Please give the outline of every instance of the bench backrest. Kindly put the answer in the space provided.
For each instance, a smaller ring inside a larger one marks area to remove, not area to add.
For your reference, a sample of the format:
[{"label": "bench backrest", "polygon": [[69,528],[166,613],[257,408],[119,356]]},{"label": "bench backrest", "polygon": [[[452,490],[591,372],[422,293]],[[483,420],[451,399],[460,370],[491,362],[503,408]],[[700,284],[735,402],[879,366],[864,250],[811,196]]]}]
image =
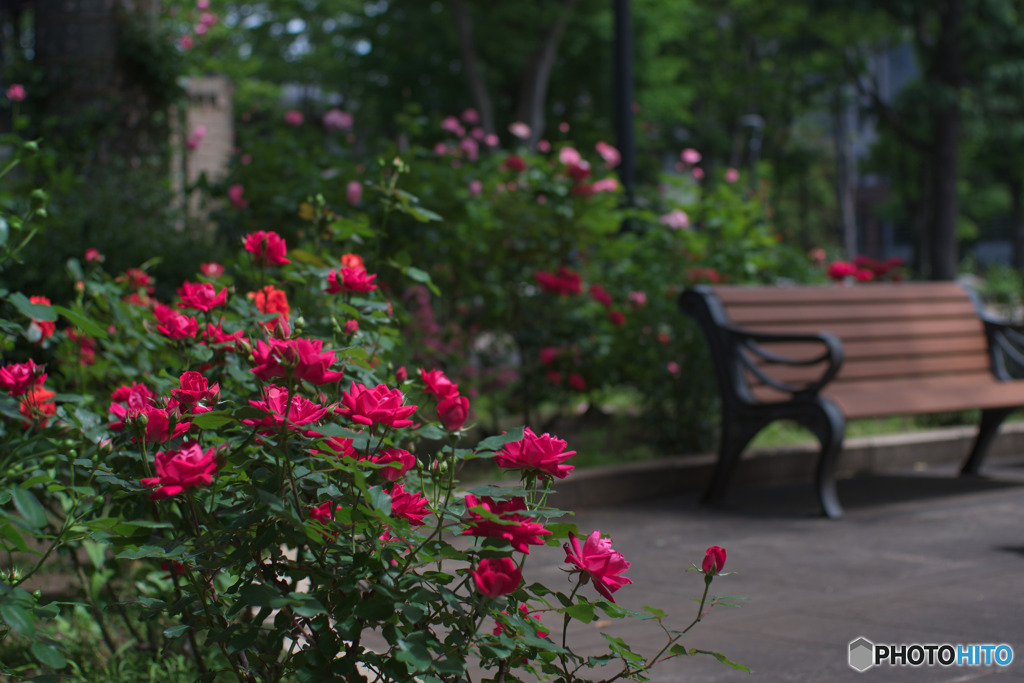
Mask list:
[{"label": "bench backrest", "polygon": [[[991,376],[990,359],[984,325],[974,301],[965,288],[953,282],[926,282],[922,283],[866,283],[854,285],[771,287],[719,286],[708,288],[717,296],[731,325],[750,330],[780,333],[803,333],[830,332],[841,340],[844,359],[840,370],[825,394],[843,393],[845,386],[900,378],[909,379],[942,376]],[[822,366],[782,366],[755,360],[771,377],[787,382],[811,382],[822,374]],[[771,351],[795,358],[808,358],[821,354],[821,345],[795,343],[771,345]],[[747,371],[747,381],[759,400],[771,400],[783,397]]]}]

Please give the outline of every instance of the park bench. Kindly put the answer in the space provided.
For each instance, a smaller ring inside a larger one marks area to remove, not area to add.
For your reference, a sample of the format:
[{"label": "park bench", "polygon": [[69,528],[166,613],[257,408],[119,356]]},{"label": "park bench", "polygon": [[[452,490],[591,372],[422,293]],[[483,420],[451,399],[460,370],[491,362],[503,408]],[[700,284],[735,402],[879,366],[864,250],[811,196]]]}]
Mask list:
[{"label": "park bench", "polygon": [[1000,425],[1011,412],[1024,406],[1024,381],[1013,381],[1024,367],[1024,328],[1008,324],[985,313],[976,295],[953,281],[913,283],[867,283],[845,286],[696,286],[681,294],[680,308],[699,322],[707,339],[721,394],[721,438],[718,459],[703,501],[710,504],[722,503],[743,450],[757,433],[774,420],[790,419],[810,429],[821,443],[815,485],[824,514],[835,519],[843,514],[836,491],[835,472],[848,419],[920,414],[981,409],[980,427],[971,451],[961,469],[961,474],[976,474]]}]

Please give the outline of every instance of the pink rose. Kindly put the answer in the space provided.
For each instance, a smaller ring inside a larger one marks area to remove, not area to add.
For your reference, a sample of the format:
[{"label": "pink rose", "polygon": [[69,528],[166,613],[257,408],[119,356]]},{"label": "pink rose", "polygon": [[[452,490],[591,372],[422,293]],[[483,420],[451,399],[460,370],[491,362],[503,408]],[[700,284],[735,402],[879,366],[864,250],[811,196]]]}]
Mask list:
[{"label": "pink rose", "polygon": [[549,365],[553,363],[557,358],[560,352],[559,348],[553,347],[543,347],[539,353],[539,358],[542,364]]},{"label": "pink rose", "polygon": [[200,273],[206,277],[212,279],[216,279],[220,277],[224,274],[225,270],[224,266],[216,262],[200,263]]},{"label": "pink rose", "polygon": [[195,318],[171,311],[165,318],[163,324],[159,324],[155,327],[159,332],[173,340],[178,340],[190,338],[195,338],[198,331],[198,323]]},{"label": "pink rose", "polygon": [[408,372],[405,366],[403,366],[398,368],[395,372],[395,377],[396,381],[400,383],[405,382],[408,378]]},{"label": "pink rose", "polygon": [[249,203],[246,199],[243,198],[244,188],[241,184],[234,184],[228,188],[227,193],[230,201],[235,208],[240,209],[247,207]]},{"label": "pink rose", "polygon": [[43,367],[36,365],[33,360],[18,364],[10,364],[0,369],[0,388],[7,390],[11,396],[21,396],[32,387],[43,383],[47,376],[43,371]]},{"label": "pink rose", "polygon": [[7,89],[6,94],[7,98],[11,101],[18,102],[26,99],[26,92],[24,86],[20,84],[13,84]]},{"label": "pink rose", "polygon": [[181,404],[191,407],[195,407],[202,402],[215,403],[219,396],[219,384],[215,383],[210,387],[207,378],[197,371],[187,371],[180,376],[178,389],[172,389],[171,393]]},{"label": "pink rose", "polygon": [[517,121],[509,125],[508,130],[514,136],[522,140],[525,140],[529,138],[532,132],[530,126],[523,122]]},{"label": "pink rose", "polygon": [[541,474],[565,478],[575,467],[563,462],[576,453],[575,451],[565,451],[566,445],[565,441],[546,433],[538,437],[528,426],[521,440],[505,444],[501,451],[496,454],[495,463],[501,467],[537,472]]},{"label": "pink rose", "polygon": [[[372,462],[381,465],[388,465],[377,471],[387,481],[395,481],[400,478],[415,465],[415,457],[410,452],[399,448],[390,447],[385,449],[380,453],[372,458]],[[394,468],[393,464],[397,464],[399,466]]]},{"label": "pink rose", "polygon": [[620,327],[625,325],[625,318],[624,314],[619,311],[613,310],[608,311],[608,318],[610,322],[614,325]]},{"label": "pink rose", "polygon": [[186,281],[178,290],[178,294],[181,300],[177,305],[181,308],[187,308],[207,312],[216,307],[226,305],[227,289],[223,289],[218,293],[211,283],[194,283]]},{"label": "pink rose", "polygon": [[613,303],[612,297],[604,288],[597,284],[591,284],[589,288],[589,293],[591,298],[605,306],[611,306]]},{"label": "pink rose", "polygon": [[463,111],[461,117],[462,121],[469,125],[475,125],[480,122],[480,118],[478,112],[474,109],[468,108]]},{"label": "pink rose", "polygon": [[702,564],[702,570],[706,576],[711,577],[720,573],[724,567],[726,559],[726,550],[718,546],[712,546],[706,549],[706,555]]},{"label": "pink rose", "polygon": [[304,116],[299,110],[290,110],[285,113],[285,122],[289,125],[295,127],[301,126],[304,121]]},{"label": "pink rose", "polygon": [[103,261],[103,256],[99,250],[94,248],[90,248],[86,250],[84,256],[86,263],[97,263]]},{"label": "pink rose", "polygon": [[335,351],[322,351],[323,340],[300,338],[285,340],[270,338],[269,344],[261,340],[257,341],[252,353],[256,366],[251,369],[254,374],[265,381],[273,378],[290,376],[297,380],[305,380],[317,385],[327,384],[339,381],[343,377],[343,373],[329,370],[330,366],[336,362]]},{"label": "pink rose", "polygon": [[327,286],[324,291],[328,293],[350,292],[363,293],[377,289],[377,285],[373,282],[377,276],[376,274],[368,274],[364,269],[343,267],[328,274]]},{"label": "pink rose", "polygon": [[441,370],[436,369],[429,371],[421,369],[420,372],[425,385],[424,390],[429,394],[440,400],[454,394],[458,394],[458,385],[453,383]]},{"label": "pink rose", "polygon": [[[506,539],[515,550],[529,554],[529,545],[541,545],[545,542],[539,537],[553,533],[529,517],[519,513],[527,510],[524,498],[516,497],[506,501],[496,501],[486,496],[478,499],[475,495],[467,494],[465,498],[469,527],[461,535],[468,535]],[[498,518],[501,522],[493,521],[473,509],[479,508]]]},{"label": "pink rose", "polygon": [[687,214],[680,209],[675,209],[659,217],[659,223],[665,225],[674,230],[683,229],[689,227],[690,222]]},{"label": "pink rose", "polygon": [[342,406],[337,409],[338,414],[345,416],[356,423],[370,426],[381,424],[396,428],[408,427],[413,422],[407,418],[416,410],[417,406],[411,405],[403,405],[404,397],[399,389],[389,389],[385,384],[380,384],[373,388],[368,388],[362,384],[358,385],[353,381],[349,390],[342,393]]},{"label": "pink rose", "polygon": [[441,125],[442,129],[459,137],[463,137],[465,134],[465,130],[457,118],[453,116],[448,116],[442,120]]},{"label": "pink rose", "polygon": [[458,431],[463,427],[468,417],[469,403],[468,398],[455,394],[451,394],[440,401],[437,407],[437,412],[438,418],[444,427],[450,431]]},{"label": "pink rose", "polygon": [[148,487],[159,487],[148,497],[153,500],[174,496],[184,492],[185,488],[209,485],[212,480],[212,475],[217,469],[214,447],[205,452],[197,442],[191,442],[183,445],[180,449],[156,453],[155,458],[156,477],[142,479],[141,483]]},{"label": "pink rose", "polygon": [[631,567],[622,554],[612,549],[610,538],[602,538],[599,530],[595,530],[588,537],[582,547],[574,533],[570,532],[570,542],[563,546],[566,553],[565,562],[575,565],[579,571],[584,572],[601,595],[615,603],[612,594],[624,585],[633,583],[631,579],[620,575]]},{"label": "pink rose", "polygon": [[586,391],[587,387],[584,377],[578,373],[570,373],[566,378],[567,384],[573,389],[581,392]]},{"label": "pink rose", "polygon": [[692,148],[687,148],[682,151],[680,157],[685,164],[692,165],[699,163],[702,157],[698,151]]},{"label": "pink rose", "polygon": [[618,150],[614,147],[600,140],[595,146],[596,150],[605,162],[606,168],[611,169],[615,168],[621,161],[621,156]]},{"label": "pink rose", "polygon": [[517,567],[514,561],[510,558],[486,558],[480,561],[477,569],[471,572],[478,591],[487,597],[495,598],[512,593],[518,588],[522,581],[521,569]]},{"label": "pink rose", "polygon": [[427,500],[422,494],[405,492],[403,484],[395,484],[389,493],[392,503],[392,509],[391,516],[408,520],[411,525],[421,527],[424,523],[424,519],[429,512]]},{"label": "pink rose", "polygon": [[841,280],[856,274],[858,269],[854,264],[841,260],[830,263],[827,269],[827,273],[830,278],[834,280]]},{"label": "pink rose", "polygon": [[259,420],[242,420],[243,424],[260,427],[260,433],[267,434],[277,433],[283,425],[308,437],[317,437],[321,434],[311,429],[301,429],[308,425],[313,425],[331,412],[331,407],[317,404],[297,394],[290,397],[286,388],[271,385],[264,389],[264,401],[249,401],[250,405],[267,413],[267,416]]},{"label": "pink rose", "polygon": [[728,168],[724,174],[724,178],[727,183],[735,183],[739,178],[739,173],[737,169],[733,168]]},{"label": "pink rose", "polygon": [[346,187],[346,198],[349,204],[354,206],[360,203],[363,191],[363,186],[359,181],[353,180],[348,183]]},{"label": "pink rose", "polygon": [[287,248],[285,240],[278,234],[272,231],[256,231],[246,235],[244,246],[245,250],[252,254],[254,261],[260,266],[273,265],[282,265],[289,264],[290,260],[286,258]]},{"label": "pink rose", "polygon": [[352,114],[343,111],[336,108],[332,108],[323,115],[322,122],[325,128],[329,131],[347,130],[352,128],[354,120]]}]

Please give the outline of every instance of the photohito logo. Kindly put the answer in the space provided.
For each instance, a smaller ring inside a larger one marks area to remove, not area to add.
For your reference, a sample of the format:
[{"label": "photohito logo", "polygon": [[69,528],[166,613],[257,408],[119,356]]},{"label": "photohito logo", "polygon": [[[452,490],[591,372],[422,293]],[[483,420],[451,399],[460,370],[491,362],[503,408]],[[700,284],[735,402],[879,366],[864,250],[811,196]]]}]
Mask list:
[{"label": "photohito logo", "polygon": [[890,666],[992,666],[1006,667],[1012,663],[1014,656],[1013,648],[1006,644],[875,644],[863,637],[859,637],[849,643],[848,664],[861,673],[874,666],[886,664]]}]

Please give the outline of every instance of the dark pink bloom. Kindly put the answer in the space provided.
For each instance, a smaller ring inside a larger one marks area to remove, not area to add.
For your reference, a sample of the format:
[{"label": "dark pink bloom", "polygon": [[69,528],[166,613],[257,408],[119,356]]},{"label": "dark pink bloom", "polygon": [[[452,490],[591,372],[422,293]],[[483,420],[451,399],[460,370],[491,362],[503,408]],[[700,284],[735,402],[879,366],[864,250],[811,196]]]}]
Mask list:
[{"label": "dark pink bloom", "polygon": [[625,324],[625,316],[619,311],[613,310],[608,311],[608,319],[613,325],[621,327]]},{"label": "dark pink bloom", "polygon": [[228,188],[227,192],[229,199],[234,207],[238,209],[246,208],[249,204],[249,201],[243,197],[244,193],[244,187],[240,184],[233,184]]},{"label": "dark pink bloom", "polygon": [[215,383],[210,387],[207,378],[197,371],[187,371],[181,375],[179,381],[180,387],[170,391],[181,404],[191,408],[193,412],[205,412],[210,409],[198,405],[203,402],[216,403],[219,396],[219,384]]},{"label": "dark pink bloom", "polygon": [[528,426],[521,440],[505,444],[501,451],[496,454],[495,463],[501,467],[539,472],[541,474],[565,478],[575,467],[563,462],[576,453],[575,451],[565,451],[566,445],[565,441],[546,433],[538,437]]},{"label": "dark pink bloom", "polygon": [[444,427],[450,431],[457,431],[462,428],[468,418],[469,406],[469,402],[468,398],[455,394],[451,394],[440,401],[437,407],[437,412],[438,418]]},{"label": "dark pink bloom", "polygon": [[[524,498],[516,497],[507,501],[496,501],[486,496],[480,498],[468,493],[465,498],[469,527],[461,534],[506,539],[515,550],[529,554],[529,545],[541,545],[544,541],[539,537],[553,533],[540,524],[529,517],[519,513],[527,510]],[[491,520],[474,511],[477,507],[499,518],[500,522]]]},{"label": "dark pink bloom", "polygon": [[458,385],[453,383],[442,371],[437,369],[429,371],[421,369],[421,376],[425,385],[425,392],[440,400],[458,392]]},{"label": "dark pink bloom", "polygon": [[699,163],[702,157],[700,153],[696,150],[688,147],[681,152],[681,158],[684,163],[691,165]]},{"label": "dark pink bloom", "polygon": [[[400,478],[410,469],[415,465],[415,456],[404,449],[389,447],[373,457],[372,462],[381,465],[389,465],[377,471],[387,481],[395,481]],[[397,463],[399,467],[392,466],[392,463]]]},{"label": "dark pink bloom", "polygon": [[690,222],[688,215],[683,211],[679,209],[675,209],[659,217],[659,223],[675,230],[684,229],[690,226]]},{"label": "dark pink bloom", "polygon": [[333,519],[334,512],[342,507],[341,505],[335,505],[332,501],[327,501],[317,506],[310,508],[308,517],[312,520],[325,524],[330,523]]},{"label": "dark pink bloom", "polygon": [[589,293],[591,298],[605,306],[611,306],[613,303],[612,297],[604,288],[597,284],[591,284],[589,288]]},{"label": "dark pink bloom", "polygon": [[411,525],[420,526],[424,524],[424,519],[429,512],[426,498],[422,494],[405,492],[403,484],[395,484],[389,493],[392,501],[392,509],[391,516],[408,520]]},{"label": "dark pink bloom", "polygon": [[201,343],[208,344],[234,344],[238,341],[244,338],[244,330],[239,330],[233,333],[228,333],[223,330],[221,323],[209,323],[202,333],[203,339]]},{"label": "dark pink bloom", "polygon": [[325,291],[332,294],[342,292],[367,292],[378,288],[372,281],[378,276],[374,274],[370,275],[363,269],[343,267],[336,271],[332,271],[328,276],[328,285]]},{"label": "dark pink bloom", "polygon": [[289,264],[290,260],[286,258],[287,249],[285,240],[278,234],[272,231],[257,231],[246,235],[244,249],[251,253],[255,262],[260,266],[273,265],[282,265]]},{"label": "dark pink bloom", "polygon": [[630,568],[630,563],[624,559],[622,554],[612,549],[611,539],[601,537],[600,531],[593,531],[581,547],[575,534],[570,531],[570,542],[563,546],[566,553],[565,562],[572,564],[592,579],[595,587],[602,596],[614,602],[612,594],[624,585],[633,583],[631,579],[620,575]]},{"label": "dark pink bloom", "polygon": [[26,97],[26,91],[23,85],[19,84],[13,84],[6,90],[6,95],[9,100],[14,102],[23,101]]},{"label": "dark pink bloom", "polygon": [[295,127],[301,126],[304,121],[304,116],[299,110],[290,110],[285,113],[285,122],[289,125]]},{"label": "dark pink bloom", "polygon": [[86,250],[84,257],[87,263],[95,263],[103,261],[103,255],[96,248],[90,248]]},{"label": "dark pink bloom", "polygon": [[416,410],[417,406],[403,404],[404,396],[399,389],[390,389],[382,383],[371,389],[353,381],[350,390],[342,393],[342,406],[337,409],[338,413],[359,424],[371,426],[378,424],[399,428],[411,425],[412,421],[406,418]]},{"label": "dark pink bloom", "polygon": [[728,168],[724,174],[724,178],[727,183],[734,183],[738,181],[739,177],[739,173],[737,169],[733,168]]},{"label": "dark pink bloom", "polygon": [[724,567],[727,553],[724,548],[717,546],[711,546],[706,551],[706,555],[702,563],[702,571],[708,576],[714,576],[720,573]]},{"label": "dark pink bloom", "polygon": [[249,401],[250,405],[266,412],[267,416],[260,420],[243,420],[242,423],[261,427],[260,432],[264,434],[273,433],[279,430],[281,426],[286,424],[288,429],[298,431],[309,438],[321,435],[314,430],[301,428],[316,423],[331,411],[331,407],[317,404],[303,397],[296,395],[290,397],[286,388],[273,385],[264,388],[264,401]]},{"label": "dark pink bloom", "polygon": [[515,563],[511,558],[505,557],[501,558],[486,558],[480,561],[477,569],[472,572],[475,584],[479,592],[491,598],[495,598],[512,593],[518,588],[522,581],[521,569],[517,567]]},{"label": "dark pink bloom", "polygon": [[526,162],[519,155],[511,154],[503,161],[503,167],[508,170],[515,172],[524,172],[527,168]]},{"label": "dark pink bloom", "polygon": [[323,115],[322,122],[325,128],[329,131],[347,130],[352,128],[354,121],[353,115],[336,108],[332,108]]},{"label": "dark pink bloom", "polygon": [[582,290],[582,285],[581,276],[576,272],[564,266],[560,266],[556,273],[552,273],[544,271],[537,271],[534,276],[541,288],[546,291],[561,296],[567,296],[573,294],[580,294]]},{"label": "dark pink bloom", "polygon": [[584,377],[578,373],[570,373],[566,378],[567,383],[571,389],[582,392],[586,390],[587,386]]},{"label": "dark pink bloom", "polygon": [[830,278],[834,280],[841,280],[847,277],[856,275],[857,268],[854,264],[844,261],[835,261],[830,263],[827,269],[827,273]]},{"label": "dark pink bloom", "polygon": [[358,453],[353,445],[353,439],[340,437],[330,437],[324,441],[325,451],[315,450],[311,452],[342,458],[358,458]]},{"label": "dark pink bloom", "polygon": [[359,328],[358,321],[353,319],[346,322],[344,330],[347,335],[353,335],[358,332]]},{"label": "dark pink bloom", "polygon": [[155,458],[156,477],[142,479],[141,483],[148,487],[159,487],[150,495],[150,499],[161,499],[181,494],[186,488],[209,485],[212,480],[212,475],[217,469],[214,447],[205,452],[197,442],[191,442],[176,450],[156,453]]},{"label": "dark pink bloom", "polygon": [[219,294],[211,283],[200,283],[184,282],[177,292],[181,300],[177,305],[182,308],[188,308],[206,312],[216,307],[226,305],[227,295],[227,288],[222,289]]},{"label": "dark pink bloom", "polygon": [[172,311],[167,315],[161,324],[158,324],[156,329],[161,333],[173,340],[177,340],[189,338],[195,338],[198,331],[198,323],[195,318],[181,314]]},{"label": "dark pink bloom", "polygon": [[7,365],[0,369],[0,389],[5,389],[11,396],[21,396],[33,386],[43,384],[47,376],[42,367],[30,360],[24,363]]},{"label": "dark pink bloom", "polygon": [[539,353],[539,358],[542,364],[549,365],[556,361],[560,353],[560,349],[556,347],[543,347]]},{"label": "dark pink bloom", "polygon": [[362,184],[358,181],[353,180],[348,183],[346,187],[346,198],[349,204],[354,206],[358,204],[362,198],[363,188]]},{"label": "dark pink bloom", "polygon": [[291,376],[298,380],[306,380],[317,385],[332,383],[342,379],[343,373],[328,370],[335,361],[335,351],[322,351],[323,340],[299,338],[284,340],[271,338],[268,343],[258,340],[252,352],[256,366],[252,368],[252,372],[265,381],[275,378],[285,378]]},{"label": "dark pink bloom", "polygon": [[402,383],[408,379],[408,372],[405,366],[403,366],[398,368],[395,372],[395,378],[397,382]]}]

